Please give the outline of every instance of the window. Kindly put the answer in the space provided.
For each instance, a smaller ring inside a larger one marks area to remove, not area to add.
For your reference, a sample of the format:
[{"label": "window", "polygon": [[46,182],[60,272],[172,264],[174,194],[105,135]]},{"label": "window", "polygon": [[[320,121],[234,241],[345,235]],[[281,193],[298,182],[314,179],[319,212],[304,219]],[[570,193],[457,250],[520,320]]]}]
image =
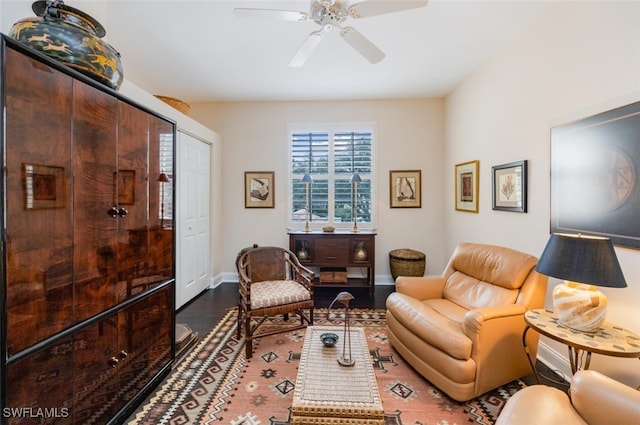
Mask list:
[{"label": "window", "polygon": [[[292,228],[299,227],[307,221],[307,188],[302,178],[307,174],[313,178],[309,186],[309,222],[323,225],[330,224],[338,228],[352,228],[354,220],[354,207],[357,207],[357,219],[358,227],[373,227],[374,220],[372,208],[373,188],[373,127],[355,130],[299,131],[290,131],[290,172],[289,223]],[[351,183],[355,173],[361,180],[358,184]]]}]

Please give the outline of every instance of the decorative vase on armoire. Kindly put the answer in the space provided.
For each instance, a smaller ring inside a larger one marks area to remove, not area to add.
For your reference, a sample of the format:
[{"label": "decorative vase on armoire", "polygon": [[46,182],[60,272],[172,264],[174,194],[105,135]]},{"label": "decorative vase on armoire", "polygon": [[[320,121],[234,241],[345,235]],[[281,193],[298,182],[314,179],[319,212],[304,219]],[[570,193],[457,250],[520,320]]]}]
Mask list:
[{"label": "decorative vase on armoire", "polygon": [[32,10],[38,16],[25,18],[16,22],[11,29],[9,35],[33,49],[53,58],[111,88],[118,90],[123,80],[123,72],[120,55],[112,46],[101,39],[107,34],[105,28],[95,19],[82,11],[64,4],[63,0],[51,0],[47,1],[37,1],[32,4]]},{"label": "decorative vase on armoire", "polygon": [[[5,424],[43,423],[47,424],[120,423],[169,372],[174,358],[174,289],[175,285],[173,219],[161,216],[161,194],[153,176],[174,170],[171,156],[161,165],[161,152],[174,152],[175,123],[128,99],[104,85],[90,79],[8,37],[0,35],[0,101],[3,112],[0,151],[4,167],[2,175],[2,267],[0,271],[1,344],[3,355],[0,365],[0,412],[19,412],[2,420]],[[164,223],[162,239],[152,239],[150,229],[158,228],[162,219]],[[173,202],[171,189],[166,191],[165,202]],[[46,417],[18,418],[42,412]]]}]

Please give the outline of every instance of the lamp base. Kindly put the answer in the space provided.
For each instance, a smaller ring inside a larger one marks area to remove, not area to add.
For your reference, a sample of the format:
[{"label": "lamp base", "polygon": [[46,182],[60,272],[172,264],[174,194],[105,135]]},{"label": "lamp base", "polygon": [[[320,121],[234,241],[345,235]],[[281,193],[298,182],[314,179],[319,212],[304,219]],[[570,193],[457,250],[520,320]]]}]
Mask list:
[{"label": "lamp base", "polygon": [[558,316],[560,322],[566,326],[573,329],[584,332],[596,332],[602,325],[605,321],[608,301],[605,295],[594,286],[567,281],[565,283],[557,285],[553,291],[553,300],[554,310]]}]

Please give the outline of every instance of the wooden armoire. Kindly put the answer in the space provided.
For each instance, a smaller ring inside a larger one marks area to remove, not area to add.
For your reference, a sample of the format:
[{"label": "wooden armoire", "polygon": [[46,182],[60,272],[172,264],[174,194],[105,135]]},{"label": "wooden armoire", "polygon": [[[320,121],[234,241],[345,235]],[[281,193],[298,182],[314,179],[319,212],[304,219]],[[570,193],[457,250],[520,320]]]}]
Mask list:
[{"label": "wooden armoire", "polygon": [[11,424],[94,424],[121,423],[169,372],[175,355],[174,333],[175,261],[173,217],[160,217],[173,202],[173,176],[175,123],[2,34],[0,96],[2,111],[0,150],[3,164],[0,213],[2,221],[0,347],[3,353],[0,374],[0,422]]}]

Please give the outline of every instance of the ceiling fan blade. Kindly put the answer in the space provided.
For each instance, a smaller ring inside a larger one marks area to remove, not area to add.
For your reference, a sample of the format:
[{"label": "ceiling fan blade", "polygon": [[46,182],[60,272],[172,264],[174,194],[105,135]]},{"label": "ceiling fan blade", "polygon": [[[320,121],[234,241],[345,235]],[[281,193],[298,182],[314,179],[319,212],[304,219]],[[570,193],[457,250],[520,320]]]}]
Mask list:
[{"label": "ceiling fan blade", "polygon": [[351,27],[346,27],[341,29],[340,33],[347,43],[348,43],[371,63],[376,63],[384,59],[385,55],[380,49],[355,29]]},{"label": "ceiling fan blade", "polygon": [[245,8],[235,8],[233,13],[237,16],[250,18],[286,20],[289,21],[304,21],[310,18],[309,14],[304,12],[287,10],[271,9]]},{"label": "ceiling fan blade", "polygon": [[324,37],[325,31],[320,30],[311,33],[305,40],[289,63],[289,66],[294,67],[299,67],[303,66],[307,59],[308,59]]},{"label": "ceiling fan blade", "polygon": [[364,18],[401,11],[416,8],[425,7],[429,0],[390,0],[386,1],[374,0],[371,0],[351,5],[348,9],[348,14],[353,18]]}]

